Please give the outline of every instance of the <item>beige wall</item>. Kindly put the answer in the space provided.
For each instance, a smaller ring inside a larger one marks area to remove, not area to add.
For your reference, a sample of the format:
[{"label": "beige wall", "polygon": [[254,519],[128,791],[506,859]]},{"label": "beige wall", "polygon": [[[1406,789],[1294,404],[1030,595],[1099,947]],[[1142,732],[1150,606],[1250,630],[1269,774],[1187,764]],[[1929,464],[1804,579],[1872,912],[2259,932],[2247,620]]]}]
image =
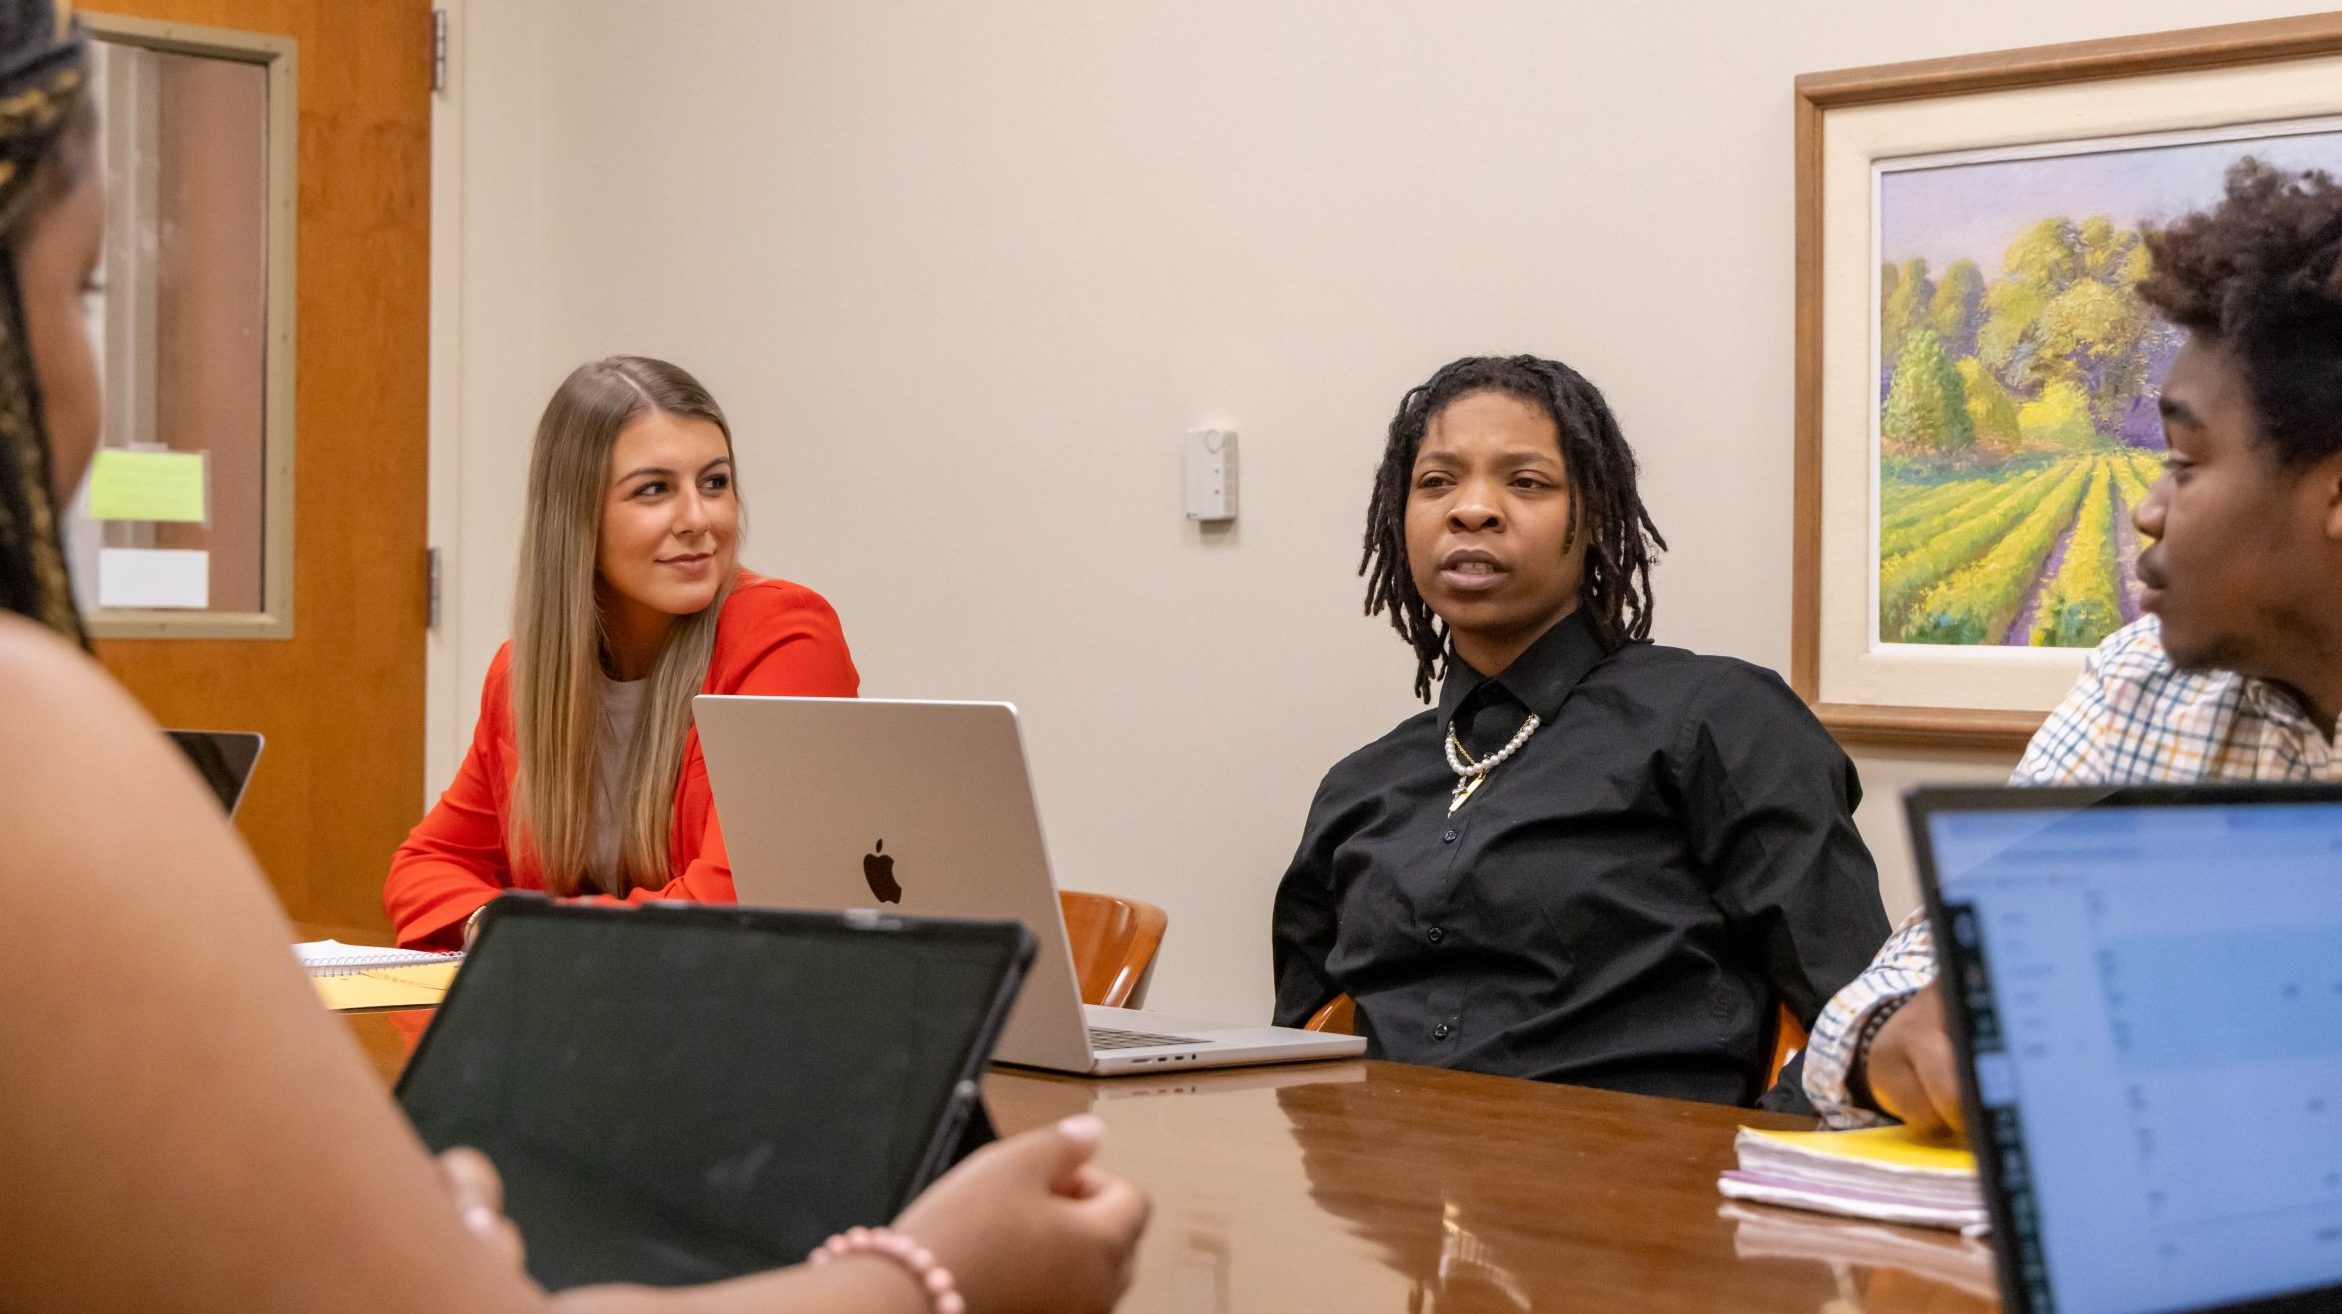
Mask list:
[{"label": "beige wall", "polygon": [[[1061,880],[1153,899],[1173,911],[1154,1003],[1183,1010],[1257,1014],[1268,999],[1267,908],[1317,780],[1335,759],[1409,713],[1410,655],[1381,622],[1361,618],[1357,558],[1367,479],[1398,395],[1463,352],[1534,351],[1568,359],[1607,390],[1644,462],[1647,500],[1674,548],[1656,578],[1660,640],[1784,667],[1790,650],[1791,78],[1804,71],[2306,11],[2312,4],[1979,0],[1957,7],[1788,0],[1768,5],[1188,0],[1178,3],[669,0],[649,22],[638,0],[464,0],[458,10],[459,97],[442,121],[459,198],[442,197],[442,397],[440,540],[453,552],[452,630],[442,636],[432,761],[442,781],[468,728],[481,670],[504,633],[527,434],[544,396],[576,360],[621,349],[675,357],[702,375],[733,413],[754,525],[750,564],[813,585],[839,607],[870,695],[1007,698],[1021,705]],[[1914,898],[1893,793],[1922,778],[1998,779],[2012,758],[1865,754],[1865,825],[1894,913]],[[1242,520],[1230,533],[1201,533],[1181,515],[1178,437],[1208,423],[1242,432]]]}]

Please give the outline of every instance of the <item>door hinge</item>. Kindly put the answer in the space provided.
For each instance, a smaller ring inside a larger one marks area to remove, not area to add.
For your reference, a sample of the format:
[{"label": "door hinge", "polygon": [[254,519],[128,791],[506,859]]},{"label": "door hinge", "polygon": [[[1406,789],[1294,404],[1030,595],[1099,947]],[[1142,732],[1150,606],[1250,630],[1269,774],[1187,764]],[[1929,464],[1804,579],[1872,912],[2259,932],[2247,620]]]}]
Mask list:
[{"label": "door hinge", "polygon": [[437,547],[427,548],[427,614],[426,619],[427,629],[435,631],[440,627],[442,615],[443,581],[442,553]]},{"label": "door hinge", "polygon": [[434,94],[446,94],[448,84],[449,36],[449,15],[445,9],[433,9],[432,14],[432,60],[431,89]]}]

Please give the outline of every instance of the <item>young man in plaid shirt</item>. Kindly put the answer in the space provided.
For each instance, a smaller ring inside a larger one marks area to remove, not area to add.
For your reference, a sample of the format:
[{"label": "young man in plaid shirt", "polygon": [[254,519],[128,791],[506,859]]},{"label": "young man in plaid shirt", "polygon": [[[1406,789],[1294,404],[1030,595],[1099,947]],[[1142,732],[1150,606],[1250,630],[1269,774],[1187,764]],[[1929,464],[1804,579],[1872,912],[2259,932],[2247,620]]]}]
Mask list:
[{"label": "young man in plaid shirt", "polygon": [[[2342,186],[2324,172],[2284,173],[2248,159],[2231,170],[2221,203],[2147,235],[2153,270],[2138,288],[2144,299],[2189,334],[2160,394],[2169,455],[2166,472],[2134,511],[2135,528],[2154,543],[2139,560],[2145,615],[2098,647],[2078,684],[2033,738],[2012,779],[2017,784],[2342,780],[2342,472]],[[1832,1126],[1866,1125],[1893,1118],[1921,1128],[1960,1127],[1959,1085],[1937,990],[1932,939],[1923,915],[1914,915],[1816,1021],[1803,1075],[1812,1102]]]}]

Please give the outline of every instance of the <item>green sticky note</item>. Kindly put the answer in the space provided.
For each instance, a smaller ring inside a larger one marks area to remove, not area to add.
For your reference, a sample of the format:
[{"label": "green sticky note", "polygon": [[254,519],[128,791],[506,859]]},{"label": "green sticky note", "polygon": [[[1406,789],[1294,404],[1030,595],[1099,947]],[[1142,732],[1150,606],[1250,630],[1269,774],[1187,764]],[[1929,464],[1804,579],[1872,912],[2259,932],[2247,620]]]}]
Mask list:
[{"label": "green sticky note", "polygon": [[206,518],[206,456],[201,453],[159,452],[101,449],[95,456],[88,478],[88,512],[93,519],[122,521],[203,522]]}]

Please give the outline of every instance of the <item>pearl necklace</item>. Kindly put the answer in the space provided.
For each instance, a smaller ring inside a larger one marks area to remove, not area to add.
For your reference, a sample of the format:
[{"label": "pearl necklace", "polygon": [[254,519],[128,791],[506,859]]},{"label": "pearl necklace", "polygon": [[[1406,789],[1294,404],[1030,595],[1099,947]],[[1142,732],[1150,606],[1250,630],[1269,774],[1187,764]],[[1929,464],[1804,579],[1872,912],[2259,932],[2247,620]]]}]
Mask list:
[{"label": "pearl necklace", "polygon": [[1513,737],[1502,749],[1486,758],[1476,761],[1462,748],[1451,723],[1445,742],[1447,763],[1459,778],[1452,794],[1448,812],[1451,816],[1473,795],[1493,770],[1514,755],[1540,727],[1541,719],[1532,712]]}]

